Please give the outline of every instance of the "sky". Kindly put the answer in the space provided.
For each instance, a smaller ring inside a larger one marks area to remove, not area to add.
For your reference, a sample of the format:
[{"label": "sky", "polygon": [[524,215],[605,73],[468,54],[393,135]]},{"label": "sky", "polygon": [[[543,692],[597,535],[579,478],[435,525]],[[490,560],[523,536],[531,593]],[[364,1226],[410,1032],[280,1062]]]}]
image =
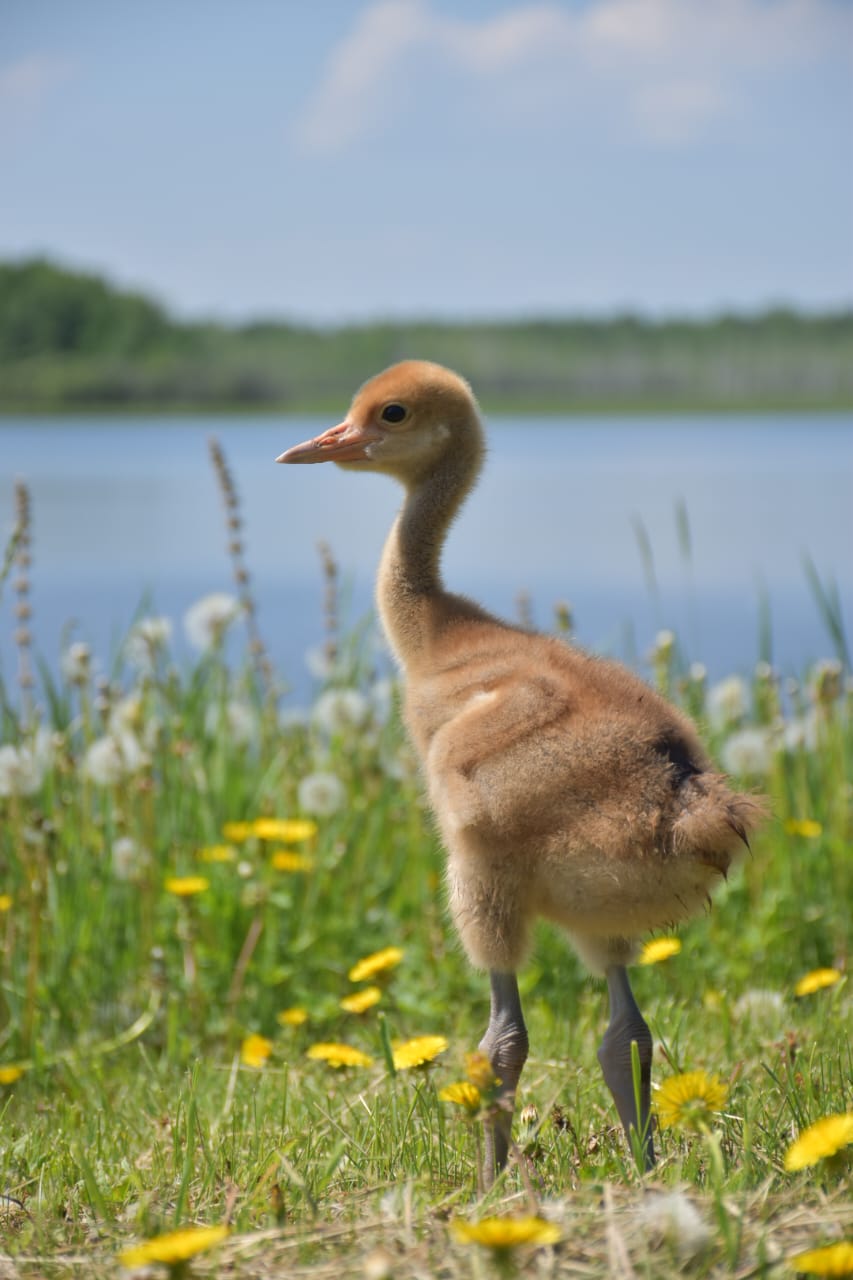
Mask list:
[{"label": "sky", "polygon": [[266,315],[322,323],[400,317],[498,317],[540,314],[702,314],[783,304],[811,310],[851,306],[853,296],[853,5],[849,0],[242,0],[0,0],[0,259],[42,254],[153,294],[178,315],[239,320]]}]

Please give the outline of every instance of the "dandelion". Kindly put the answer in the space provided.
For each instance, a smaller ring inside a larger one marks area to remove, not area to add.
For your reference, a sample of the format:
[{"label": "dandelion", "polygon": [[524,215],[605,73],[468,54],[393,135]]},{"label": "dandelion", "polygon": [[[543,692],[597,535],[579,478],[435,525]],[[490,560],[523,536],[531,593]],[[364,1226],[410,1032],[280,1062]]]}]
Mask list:
[{"label": "dandelion", "polygon": [[131,693],[115,702],[110,709],[108,725],[111,734],[117,737],[127,733],[134,735],[143,722],[143,699],[140,693]]},{"label": "dandelion", "polygon": [[209,880],[201,876],[184,876],[182,877],[167,877],[164,883],[164,887],[167,892],[178,897],[190,897],[206,891],[209,887]]},{"label": "dandelion", "polygon": [[680,939],[676,937],[663,937],[650,940],[644,944],[639,959],[639,963],[645,965],[652,965],[668,959],[680,953],[682,949],[682,944]]},{"label": "dandelion", "polygon": [[479,1049],[465,1054],[466,1069],[467,1079],[483,1093],[491,1091],[501,1082],[494,1072],[488,1056]]},{"label": "dandelion", "polygon": [[694,1071],[670,1077],[658,1087],[656,1099],[656,1109],[661,1129],[672,1127],[701,1130],[709,1123],[712,1115],[722,1111],[727,1102],[727,1087],[717,1075],[709,1075],[703,1071]]},{"label": "dandelion", "polygon": [[170,618],[152,616],[137,620],[128,634],[124,647],[124,653],[129,663],[141,672],[150,673],[156,666],[158,655],[166,649],[172,637],[172,624]]},{"label": "dandelion", "polygon": [[60,660],[60,669],[65,679],[71,684],[84,685],[89,678],[91,659],[91,650],[89,645],[83,642],[76,642],[71,644],[63,654]]},{"label": "dandelion", "polygon": [[524,1245],[531,1245],[539,1247],[558,1243],[562,1237],[560,1229],[557,1225],[539,1217],[529,1216],[516,1218],[491,1217],[472,1223],[457,1219],[453,1221],[451,1228],[456,1239],[463,1243],[474,1243],[502,1252]]},{"label": "dandelion", "polygon": [[806,974],[797,981],[794,989],[796,997],[801,997],[812,994],[818,991],[835,985],[841,978],[842,974],[838,969],[826,967],[813,970]]},{"label": "dandelion", "polygon": [[810,839],[818,838],[822,834],[823,828],[821,823],[812,819],[796,819],[792,818],[785,821],[784,826],[786,833]]},{"label": "dandelion", "polygon": [[351,982],[362,982],[397,966],[403,960],[404,952],[401,948],[394,946],[389,946],[360,959],[349,971],[348,976]]},{"label": "dandelion", "polygon": [[380,988],[372,985],[339,1000],[340,1006],[344,1011],[359,1014],[366,1012],[380,1002],[382,994]]},{"label": "dandelion", "polygon": [[706,1248],[713,1238],[713,1233],[707,1222],[694,1205],[681,1190],[655,1191],[647,1195],[638,1206],[638,1218],[652,1242],[669,1241],[683,1260],[694,1258]]},{"label": "dandelion", "polygon": [[826,707],[832,704],[841,694],[843,666],[838,659],[824,659],[816,663],[809,673],[808,684],[810,694],[815,702]]},{"label": "dandelion", "polygon": [[20,796],[34,794],[41,787],[45,771],[42,763],[32,749],[24,744],[19,747],[7,744],[0,747],[0,797],[16,795]]},{"label": "dandelion", "polygon": [[285,849],[274,852],[271,856],[271,865],[275,870],[290,872],[308,871],[313,869],[314,863],[310,857]]},{"label": "dandelion", "polygon": [[82,774],[98,786],[110,786],[117,785],[127,776],[137,772],[147,764],[147,758],[134,734],[123,732],[111,733],[92,742],[84,756],[82,764]]},{"label": "dandelion", "polygon": [[356,689],[331,689],[323,693],[317,701],[312,713],[312,722],[316,728],[330,737],[338,736],[364,727],[370,718],[371,708],[367,699]]},{"label": "dandelion", "polygon": [[723,767],[730,774],[742,776],[766,775],[771,769],[773,755],[771,737],[766,729],[756,728],[744,728],[731,735],[722,746],[720,756]]},{"label": "dandelion", "polygon": [[220,646],[226,630],[236,619],[241,611],[240,602],[234,597],[226,593],[213,593],[195,602],[184,615],[184,625],[188,640],[193,647],[203,652]]},{"label": "dandelion", "polygon": [[6,1085],[14,1083],[24,1075],[25,1068],[10,1063],[9,1065],[0,1065],[0,1085]]},{"label": "dandelion", "polygon": [[707,710],[709,721],[714,728],[721,729],[737,724],[744,716],[747,706],[747,689],[744,680],[738,676],[730,676],[712,686],[707,694]]},{"label": "dandelion", "polygon": [[444,1036],[436,1035],[427,1035],[413,1038],[403,1042],[397,1042],[393,1048],[393,1060],[394,1068],[398,1071],[410,1069],[423,1065],[432,1061],[449,1047],[449,1042]]},{"label": "dandelion", "polygon": [[204,727],[206,735],[210,738],[215,738],[222,734],[234,745],[247,746],[257,734],[257,718],[252,707],[242,701],[230,700],[221,706],[214,703],[209,706],[205,716]]},{"label": "dandelion", "polygon": [[746,1019],[753,1023],[767,1022],[773,1024],[777,1023],[784,1012],[785,1006],[784,998],[780,992],[758,988],[748,990],[742,994],[734,1004],[733,1011],[736,1017]]},{"label": "dandelion", "polygon": [[808,751],[813,751],[817,749],[819,742],[819,719],[814,710],[802,717],[785,722],[782,731],[782,739],[781,744],[783,749],[793,753],[801,750]]},{"label": "dandelion", "polygon": [[300,781],[298,789],[298,799],[300,807],[306,812],[321,817],[330,816],[342,808],[346,799],[346,791],[341,781],[336,775],[326,772],[316,772],[305,777]]},{"label": "dandelion", "polygon": [[256,1033],[252,1033],[244,1039],[241,1046],[240,1057],[243,1064],[253,1068],[259,1069],[264,1066],[272,1051],[273,1045],[271,1040]]},{"label": "dandelion", "polygon": [[215,1246],[227,1237],[230,1230],[227,1225],[209,1227],[191,1227],[160,1235],[122,1252],[117,1260],[127,1268],[145,1266],[150,1263],[159,1263],[174,1267]]},{"label": "dandelion", "polygon": [[372,1058],[361,1051],[349,1045],[338,1043],[316,1043],[307,1050],[307,1055],[310,1059],[324,1061],[329,1065],[336,1068],[347,1066],[361,1066],[366,1067],[372,1065]]},{"label": "dandelion", "polygon": [[150,859],[147,851],[141,848],[133,838],[125,836],[114,840],[111,847],[111,858],[114,874],[119,881],[133,881],[138,877]]},{"label": "dandelion", "polygon": [[853,1276],[853,1240],[838,1242],[791,1256],[786,1260],[797,1273],[840,1278]]},{"label": "dandelion", "polygon": [[480,1110],[482,1103],[482,1095],[476,1085],[467,1080],[452,1083],[440,1090],[438,1095],[439,1099],[462,1107],[472,1115]]},{"label": "dandelion", "polygon": [[197,849],[196,856],[200,861],[208,863],[226,863],[236,861],[237,852],[233,845],[227,844],[215,844]]},{"label": "dandelion", "polygon": [[292,819],[258,818],[251,825],[251,834],[260,839],[267,840],[275,840],[285,843],[298,843],[312,838],[317,834],[318,828],[315,821],[303,819]]},{"label": "dandelion", "polygon": [[853,1142],[853,1113],[826,1116],[807,1127],[787,1150],[784,1159],[785,1172],[792,1172],[818,1164],[822,1160],[835,1155],[845,1147]]},{"label": "dandelion", "polygon": [[227,822],[223,825],[222,834],[225,840],[236,843],[242,843],[249,839],[253,834],[253,823],[245,821]]},{"label": "dandelion", "polygon": [[0,913],[6,912],[10,909],[13,903],[13,899],[11,895],[7,894],[0,894]]},{"label": "dandelion", "polygon": [[293,1006],[279,1012],[276,1016],[278,1023],[283,1026],[297,1027],[305,1024],[308,1020],[308,1015],[307,1010],[300,1006]]}]

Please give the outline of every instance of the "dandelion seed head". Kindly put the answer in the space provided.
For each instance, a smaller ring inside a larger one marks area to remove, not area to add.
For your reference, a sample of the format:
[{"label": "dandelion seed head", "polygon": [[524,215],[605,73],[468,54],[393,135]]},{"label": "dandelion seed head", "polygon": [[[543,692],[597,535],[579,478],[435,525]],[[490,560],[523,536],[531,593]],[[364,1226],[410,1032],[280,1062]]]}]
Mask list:
[{"label": "dandelion seed head", "polygon": [[722,765],[726,772],[738,776],[762,776],[768,774],[772,766],[773,756],[773,745],[771,736],[765,728],[749,727],[733,733],[723,744],[720,755]]},{"label": "dandelion seed head", "polygon": [[248,703],[231,698],[221,706],[213,703],[208,706],[205,716],[204,725],[206,735],[211,739],[223,735],[232,743],[239,746],[246,746],[256,737],[258,730],[258,721],[254,710]]},{"label": "dandelion seed head", "polygon": [[710,724],[717,729],[724,729],[738,724],[746,713],[748,702],[747,686],[741,677],[732,675],[715,684],[708,690],[706,708]]},{"label": "dandelion seed head", "polygon": [[0,796],[5,797],[14,795],[21,796],[34,794],[41,787],[44,777],[45,769],[32,748],[23,744],[17,747],[10,744],[0,745]]},{"label": "dandelion seed head", "polygon": [[364,727],[370,719],[371,710],[369,702],[357,689],[330,689],[323,693],[317,701],[312,712],[312,722],[315,728],[331,737],[339,736]]},{"label": "dandelion seed head", "polygon": [[337,776],[328,772],[316,772],[305,777],[300,781],[298,789],[298,800],[300,808],[305,812],[320,817],[331,816],[342,808],[346,800],[346,792],[343,784]]},{"label": "dandelion seed head", "polygon": [[184,615],[184,626],[187,637],[191,645],[198,650],[204,652],[220,645],[228,628],[240,615],[242,607],[235,597],[226,593],[213,593],[193,603]]},{"label": "dandelion seed head", "polygon": [[703,1216],[689,1198],[680,1190],[662,1192],[651,1192],[645,1195],[637,1207],[638,1218],[653,1241],[668,1241],[674,1246],[680,1258],[685,1261],[694,1258],[710,1244],[713,1238],[713,1231]]},{"label": "dandelion seed head", "polygon": [[63,653],[60,660],[60,670],[68,683],[80,685],[85,684],[88,680],[91,668],[91,648],[87,643],[78,641],[71,644]]},{"label": "dandelion seed head", "polygon": [[150,860],[150,853],[141,847],[132,837],[123,836],[115,839],[112,843],[110,852],[114,875],[119,881],[131,882],[139,879]]},{"label": "dandelion seed head", "polygon": [[124,652],[128,662],[140,672],[149,673],[155,669],[158,655],[166,650],[170,642],[173,629],[171,619],[163,616],[151,616],[137,620],[128,634],[124,647]]},{"label": "dandelion seed head", "polygon": [[130,732],[108,734],[92,742],[83,757],[82,768],[83,775],[99,786],[117,785],[126,777],[139,771],[149,762],[137,738]]}]

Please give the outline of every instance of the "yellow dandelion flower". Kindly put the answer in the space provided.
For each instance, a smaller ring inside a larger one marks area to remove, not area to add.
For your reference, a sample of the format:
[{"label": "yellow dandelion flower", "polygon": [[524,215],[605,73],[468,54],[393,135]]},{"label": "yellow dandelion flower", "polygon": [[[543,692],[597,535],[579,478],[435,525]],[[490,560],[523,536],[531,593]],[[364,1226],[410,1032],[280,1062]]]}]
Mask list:
[{"label": "yellow dandelion flower", "polygon": [[242,1041],[240,1056],[242,1063],[253,1068],[262,1068],[271,1054],[273,1046],[272,1041],[267,1038],[253,1032]]},{"label": "yellow dandelion flower", "polygon": [[465,1243],[474,1243],[499,1251],[509,1250],[522,1245],[542,1246],[556,1244],[561,1238],[561,1231],[557,1225],[539,1217],[529,1216],[516,1218],[489,1217],[473,1223],[457,1219],[452,1224],[452,1231],[458,1241]]},{"label": "yellow dandelion flower", "polygon": [[814,1275],[840,1278],[853,1276],[853,1240],[847,1240],[797,1254],[786,1260],[796,1272]]},{"label": "yellow dandelion flower", "polygon": [[200,848],[197,852],[196,856],[201,861],[209,863],[223,863],[235,861],[237,857],[237,852],[233,845],[225,844],[218,844]]},{"label": "yellow dandelion flower", "polygon": [[7,894],[0,894],[0,912],[5,912],[9,910],[13,903],[13,899],[11,895]]},{"label": "yellow dandelion flower", "polygon": [[377,1004],[381,999],[382,993],[379,987],[370,986],[340,1000],[340,1006],[347,1012],[362,1014]]},{"label": "yellow dandelion flower", "polygon": [[360,982],[373,977],[377,974],[396,967],[404,957],[404,952],[400,947],[390,946],[365,957],[358,961],[350,970],[348,976],[351,982]]},{"label": "yellow dandelion flower", "polygon": [[167,892],[179,897],[189,897],[203,892],[209,888],[209,880],[201,876],[190,876],[176,877],[166,877],[164,885]]},{"label": "yellow dandelion flower", "polygon": [[682,949],[682,944],[680,939],[676,937],[662,937],[647,941],[643,946],[638,962],[643,965],[652,965],[668,959],[680,953]]},{"label": "yellow dandelion flower", "polygon": [[5,1085],[14,1083],[24,1075],[25,1068],[12,1064],[0,1066],[0,1085]]},{"label": "yellow dandelion flower", "polygon": [[445,1036],[435,1035],[426,1035],[395,1043],[393,1047],[393,1061],[395,1069],[399,1071],[413,1068],[428,1063],[447,1050],[449,1043]]},{"label": "yellow dandelion flower", "polygon": [[348,1045],[339,1043],[316,1043],[307,1050],[307,1056],[312,1059],[326,1062],[332,1067],[355,1066],[368,1066],[372,1064],[372,1058],[361,1051]]},{"label": "yellow dandelion flower", "polygon": [[815,1165],[821,1160],[832,1156],[853,1142],[853,1113],[826,1116],[807,1127],[787,1150],[784,1159],[784,1168],[788,1173]]},{"label": "yellow dandelion flower", "polygon": [[466,1073],[469,1081],[482,1092],[489,1092],[502,1082],[495,1075],[490,1061],[487,1055],[479,1050],[465,1054]]},{"label": "yellow dandelion flower", "polygon": [[792,818],[785,821],[784,826],[786,833],[812,839],[819,837],[822,834],[823,828],[821,823],[812,819],[798,819]]},{"label": "yellow dandelion flower", "polygon": [[318,828],[316,822],[306,819],[291,819],[259,818],[250,824],[252,834],[259,839],[268,840],[275,840],[285,843],[298,843],[312,838],[317,834]]},{"label": "yellow dandelion flower", "polygon": [[246,821],[234,821],[223,824],[222,835],[226,841],[239,844],[244,842],[252,836],[253,832],[253,823]]},{"label": "yellow dandelion flower", "polygon": [[291,872],[309,871],[313,869],[314,863],[310,857],[284,849],[273,852],[270,861],[273,868],[280,871]]},{"label": "yellow dandelion flower", "polygon": [[438,1096],[440,1100],[452,1103],[463,1107],[472,1114],[480,1109],[482,1101],[482,1096],[476,1085],[467,1080],[452,1083],[440,1090]]},{"label": "yellow dandelion flower", "polygon": [[832,968],[819,968],[806,974],[797,981],[794,989],[796,997],[801,997],[812,994],[822,989],[835,985],[840,979],[842,975],[838,969]]},{"label": "yellow dandelion flower", "polygon": [[224,1225],[209,1227],[190,1227],[161,1235],[122,1252],[118,1260],[125,1267],[138,1267],[153,1263],[160,1263],[171,1266],[184,1262],[219,1243],[227,1237],[230,1229]]},{"label": "yellow dandelion flower", "polygon": [[308,1012],[302,1006],[293,1006],[279,1012],[276,1016],[276,1018],[280,1025],[295,1027],[303,1025],[308,1021]]},{"label": "yellow dandelion flower", "polygon": [[728,1089],[717,1075],[709,1075],[703,1071],[694,1071],[670,1077],[659,1086],[655,1102],[659,1122],[661,1129],[671,1127],[700,1128],[708,1123],[712,1114],[721,1112],[726,1105]]}]

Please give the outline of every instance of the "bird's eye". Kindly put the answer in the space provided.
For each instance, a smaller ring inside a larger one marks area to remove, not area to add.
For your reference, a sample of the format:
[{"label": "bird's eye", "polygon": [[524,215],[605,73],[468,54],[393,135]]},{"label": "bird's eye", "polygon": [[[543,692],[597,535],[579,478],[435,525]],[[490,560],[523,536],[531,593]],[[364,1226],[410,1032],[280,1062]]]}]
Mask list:
[{"label": "bird's eye", "polygon": [[385,406],[382,411],[381,416],[382,420],[391,424],[400,424],[407,416],[407,410],[403,405],[396,403],[392,403]]}]

